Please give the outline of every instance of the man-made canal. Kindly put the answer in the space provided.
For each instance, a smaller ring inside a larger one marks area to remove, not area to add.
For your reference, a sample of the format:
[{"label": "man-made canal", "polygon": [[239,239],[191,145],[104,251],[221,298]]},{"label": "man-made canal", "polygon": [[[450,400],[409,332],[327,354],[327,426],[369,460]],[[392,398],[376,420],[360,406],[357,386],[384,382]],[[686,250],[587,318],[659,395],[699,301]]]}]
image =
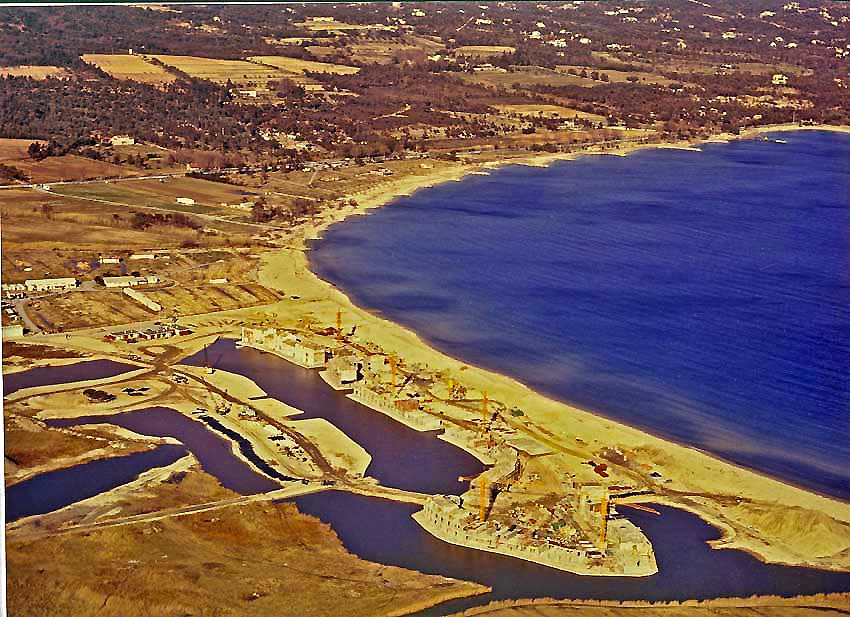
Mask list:
[{"label": "man-made canal", "polygon": [[[484,467],[480,462],[467,452],[438,438],[434,432],[423,433],[413,430],[391,418],[347,398],[343,392],[333,390],[319,375],[318,371],[301,368],[274,355],[247,348],[237,349],[233,340],[221,339],[207,349],[207,357],[215,359],[215,369],[240,374],[252,380],[271,397],[282,401],[305,412],[292,419],[323,418],[329,421],[369,452],[373,459],[366,473],[378,479],[386,486],[432,494],[459,494],[467,489],[467,485],[458,481],[458,477],[480,473]],[[203,365],[205,355],[201,352],[185,360],[185,364]]]}]

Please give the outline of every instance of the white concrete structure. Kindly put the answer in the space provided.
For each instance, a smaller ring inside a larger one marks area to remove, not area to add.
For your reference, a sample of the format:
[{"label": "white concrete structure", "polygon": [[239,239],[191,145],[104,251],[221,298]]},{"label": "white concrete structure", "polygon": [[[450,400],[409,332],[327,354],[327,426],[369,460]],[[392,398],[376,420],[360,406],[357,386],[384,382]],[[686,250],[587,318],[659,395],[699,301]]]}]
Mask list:
[{"label": "white concrete structure", "polygon": [[103,278],[104,285],[109,288],[135,287],[141,285],[156,284],[160,282],[159,277],[155,275],[143,276],[145,277],[128,276],[106,277]]},{"label": "white concrete structure", "polygon": [[186,205],[194,205],[196,201],[192,198],[186,197],[179,197],[177,198],[176,199],[176,203]]},{"label": "white concrete structure", "polygon": [[132,299],[143,305],[146,308],[156,313],[162,310],[162,306],[158,303],[152,300],[140,292],[130,288],[124,288],[123,293]]},{"label": "white concrete structure", "polygon": [[119,264],[120,262],[120,258],[116,257],[105,257],[107,258],[102,258],[99,260],[101,264]]},{"label": "white concrete structure", "polygon": [[57,291],[75,288],[79,285],[75,278],[53,278],[51,279],[34,279],[26,280],[24,284],[27,291],[33,291],[37,292],[48,291]]},{"label": "white concrete structure", "polygon": [[226,278],[217,278],[213,279],[210,279],[209,282],[211,284],[224,284],[228,283],[228,279]]},{"label": "white concrete structure", "polygon": [[280,331],[273,328],[259,329],[242,327],[242,334],[239,344],[271,353],[305,368],[315,368],[324,366],[327,360],[327,349],[323,346],[308,341],[290,332]]},{"label": "white concrete structure", "polygon": [[152,260],[156,257],[152,254],[133,254],[128,258],[131,260]]}]

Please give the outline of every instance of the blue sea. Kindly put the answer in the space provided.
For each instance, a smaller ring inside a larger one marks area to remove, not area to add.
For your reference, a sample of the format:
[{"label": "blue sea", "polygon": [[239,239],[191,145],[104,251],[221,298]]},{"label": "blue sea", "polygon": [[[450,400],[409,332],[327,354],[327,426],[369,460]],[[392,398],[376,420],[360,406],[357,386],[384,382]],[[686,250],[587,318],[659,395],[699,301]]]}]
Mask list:
[{"label": "blue sea", "polygon": [[589,156],[542,169],[514,166],[417,192],[363,217],[354,217],[329,229],[309,254],[317,274],[343,289],[356,303],[413,329],[435,347],[470,363],[508,374],[550,396],[821,492],[850,500],[850,135],[816,131],[771,134],[786,144],[757,139],[701,146],[702,151],[646,150],[625,157]]}]

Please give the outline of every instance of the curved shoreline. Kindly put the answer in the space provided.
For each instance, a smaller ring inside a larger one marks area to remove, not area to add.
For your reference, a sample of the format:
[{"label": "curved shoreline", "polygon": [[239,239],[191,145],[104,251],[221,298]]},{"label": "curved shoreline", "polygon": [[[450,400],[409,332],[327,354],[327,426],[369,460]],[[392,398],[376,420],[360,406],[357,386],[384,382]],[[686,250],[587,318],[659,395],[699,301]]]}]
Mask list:
[{"label": "curved shoreline", "polygon": [[[462,164],[421,176],[393,181],[350,197],[361,200],[357,207],[332,212],[325,220],[300,228],[286,239],[283,249],[264,255],[260,275],[261,283],[286,292],[294,300],[291,312],[282,306],[281,315],[290,317],[310,312],[320,322],[331,323],[339,306],[349,324],[354,314],[359,337],[378,343],[385,351],[399,353],[407,361],[427,364],[434,368],[464,372],[464,382],[474,387],[498,393],[496,397],[507,404],[521,402],[524,410],[530,402],[536,409],[529,415],[536,426],[556,426],[570,419],[592,426],[585,428],[607,442],[613,435],[630,443],[639,442],[660,450],[672,468],[672,477],[699,475],[693,470],[702,469],[702,478],[689,477],[682,487],[682,495],[711,491],[728,496],[736,493],[747,494],[753,499],[793,506],[828,516],[844,524],[850,523],[850,504],[724,460],[716,456],[615,421],[600,414],[577,408],[539,393],[514,378],[472,365],[439,351],[413,331],[356,305],[342,291],[313,272],[308,259],[309,243],[319,239],[325,229],[356,214],[363,214],[417,190],[452,180],[457,181],[478,170],[512,164],[543,166],[558,160],[572,160],[586,153],[558,153],[513,160],[471,165]],[[717,543],[747,551],[768,562],[844,570],[850,565],[814,563],[805,558],[769,549],[733,531],[740,527],[705,505],[690,505],[687,509],[720,530],[723,536]],[[625,154],[644,149],[674,146],[692,147],[701,143],[715,143],[748,138],[764,133],[798,130],[829,130],[850,133],[850,127],[778,125],[753,129],[740,135],[716,136],[707,140],[682,144],[649,144],[633,146],[605,153]],[[683,508],[684,502],[673,500],[666,502]]]}]

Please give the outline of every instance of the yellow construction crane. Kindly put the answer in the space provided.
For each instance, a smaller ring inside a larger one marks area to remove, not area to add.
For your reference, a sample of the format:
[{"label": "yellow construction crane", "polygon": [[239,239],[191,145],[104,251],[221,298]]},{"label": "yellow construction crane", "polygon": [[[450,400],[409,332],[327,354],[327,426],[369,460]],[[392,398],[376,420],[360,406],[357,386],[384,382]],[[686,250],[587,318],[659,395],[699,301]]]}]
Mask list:
[{"label": "yellow construction crane", "polygon": [[487,517],[487,512],[489,508],[490,487],[488,479],[482,476],[479,483],[479,518],[481,522],[485,522]]},{"label": "yellow construction crane", "polygon": [[600,523],[599,546],[600,550],[604,553],[607,549],[607,541],[608,521],[609,509],[610,505],[608,491],[606,490],[602,497],[600,504]]}]

